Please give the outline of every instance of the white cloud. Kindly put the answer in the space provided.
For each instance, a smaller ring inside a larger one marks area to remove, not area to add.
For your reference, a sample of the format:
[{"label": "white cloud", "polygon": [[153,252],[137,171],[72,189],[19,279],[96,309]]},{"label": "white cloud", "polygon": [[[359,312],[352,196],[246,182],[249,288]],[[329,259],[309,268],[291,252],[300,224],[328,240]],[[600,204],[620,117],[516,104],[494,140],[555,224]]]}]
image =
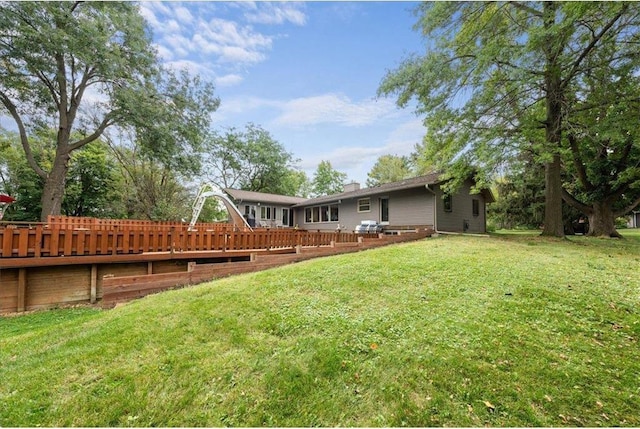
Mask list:
[{"label": "white cloud", "polygon": [[263,24],[282,24],[288,22],[301,26],[306,24],[306,14],[300,9],[305,5],[298,3],[260,3],[259,7],[254,4],[250,11],[245,13],[245,16],[248,22]]},{"label": "white cloud", "polygon": [[173,51],[165,46],[160,44],[155,44],[155,49],[156,47],[159,56],[162,60],[167,61],[171,61],[174,57]]},{"label": "white cloud", "polygon": [[167,3],[160,1],[150,1],[148,2],[140,2],[141,8],[145,8],[161,14],[168,15],[172,14],[172,8],[169,7]]},{"label": "white cloud", "polygon": [[416,144],[420,143],[423,137],[426,133],[426,129],[421,119],[415,117],[415,119],[402,123],[390,132],[385,146],[389,151],[385,154],[400,155],[406,155],[412,152]]},{"label": "white cloud", "polygon": [[221,63],[230,63],[234,64],[241,63],[257,63],[263,61],[266,57],[264,54],[258,51],[236,46],[226,46],[221,48],[219,54],[220,56],[218,61]]},{"label": "white cloud", "polygon": [[190,51],[192,51],[194,43],[190,39],[178,34],[176,34],[169,37],[163,39],[166,49],[170,49],[173,53],[175,57],[187,57]]},{"label": "white cloud", "polygon": [[[200,57],[203,62],[223,64],[232,64],[236,67],[243,64],[254,64],[265,60],[267,52],[271,50],[273,37],[256,31],[251,26],[235,21],[220,18],[215,16],[211,18],[211,11],[197,4],[197,11],[203,13],[199,14],[180,4],[157,2],[143,2],[140,6],[140,13],[147,21],[157,35],[158,51],[162,59],[171,60],[182,58]],[[295,8],[288,6],[272,8],[280,15],[292,16],[288,20],[301,20],[295,17]],[[255,10],[263,10],[262,6]]]},{"label": "white cloud", "polygon": [[214,76],[214,72],[204,64],[202,63],[190,60],[183,59],[181,60],[169,61],[165,62],[165,66],[177,72],[179,72],[183,70],[187,70],[190,74],[194,75],[196,74],[208,79],[212,79]]},{"label": "white cloud", "polygon": [[207,22],[200,22],[193,38],[193,42],[199,49],[203,53],[219,55],[218,62],[225,63],[255,63],[264,60],[265,56],[263,51],[270,50],[272,45],[272,38],[253,31],[252,27],[242,26],[235,22],[215,18]]},{"label": "white cloud", "polygon": [[140,14],[154,30],[160,27],[160,22],[153,11],[147,6],[150,3],[144,3],[140,5]]},{"label": "white cloud", "polygon": [[424,127],[419,119],[414,119],[400,124],[388,132],[387,136],[378,141],[378,145],[369,140],[365,146],[361,139],[347,138],[341,144],[329,151],[310,151],[303,156],[299,166],[311,177],[320,162],[324,160],[330,161],[334,169],[347,173],[350,181],[354,179],[362,184],[366,181],[367,175],[380,156],[387,155],[405,156],[412,154],[416,143],[420,142],[425,131]]},{"label": "white cloud", "polygon": [[344,95],[338,94],[327,94],[318,96],[294,99],[284,104],[282,113],[276,120],[276,124],[298,127],[324,123],[335,123],[347,126],[362,126],[370,124],[388,115],[395,110],[395,105],[390,100],[367,100],[359,102],[354,102]]},{"label": "white cloud", "polygon": [[168,20],[165,24],[164,28],[165,32],[176,33],[180,33],[181,29],[181,24],[177,23],[179,22],[174,19]]},{"label": "white cloud", "polygon": [[254,110],[266,107],[270,108],[274,110],[278,110],[282,108],[283,102],[276,100],[272,100],[255,97],[229,97],[224,100],[224,111],[229,114],[246,113],[250,112]]},{"label": "white cloud", "polygon": [[187,8],[180,6],[174,9],[175,16],[178,20],[179,21],[184,24],[191,24],[194,20],[194,18],[190,11]]},{"label": "white cloud", "polygon": [[216,86],[223,87],[228,87],[236,85],[243,81],[243,77],[237,74],[226,74],[228,75],[216,77],[215,81],[216,85]]},{"label": "white cloud", "polygon": [[139,2],[139,12],[152,28],[155,33],[166,33],[166,23],[163,18],[171,18],[175,15],[170,7],[169,7],[162,2]]},{"label": "white cloud", "polygon": [[303,3],[278,3],[246,2],[216,3],[140,2],[140,14],[145,18],[155,34],[155,45],[160,58],[174,68],[187,65],[190,70],[201,69],[207,78],[215,79],[219,86],[231,86],[243,82],[247,67],[265,61],[273,47],[273,41],[279,36],[255,29],[251,24],[277,24],[292,23],[296,25],[303,25],[307,19],[303,10],[307,6]]},{"label": "white cloud", "polygon": [[360,2],[336,2],[331,4],[331,11],[334,17],[341,20],[345,22],[349,22],[354,19],[358,19],[358,16],[366,12],[366,10],[362,7]]}]

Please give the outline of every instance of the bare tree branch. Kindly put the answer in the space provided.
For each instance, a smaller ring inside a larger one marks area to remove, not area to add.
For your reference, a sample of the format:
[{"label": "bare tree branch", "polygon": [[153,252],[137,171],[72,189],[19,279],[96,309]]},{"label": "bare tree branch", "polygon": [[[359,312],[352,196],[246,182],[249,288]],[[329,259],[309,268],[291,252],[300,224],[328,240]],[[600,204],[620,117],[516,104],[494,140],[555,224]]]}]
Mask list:
[{"label": "bare tree branch", "polygon": [[569,193],[566,189],[562,188],[562,198],[565,202],[581,212],[587,215],[593,214],[593,208],[577,200],[573,195]]},{"label": "bare tree branch", "polygon": [[627,206],[613,213],[614,217],[619,217],[625,215],[636,208],[640,203],[640,195],[637,199]]},{"label": "bare tree branch", "polygon": [[591,41],[585,48],[580,55],[573,63],[570,67],[570,71],[564,80],[561,85],[561,89],[566,88],[576,75],[583,60],[591,53],[598,43],[604,36],[622,16],[628,8],[628,4],[623,4],[621,9],[601,30]]},{"label": "bare tree branch", "polygon": [[508,3],[521,10],[522,10],[530,14],[539,18],[543,18],[543,13],[531,7],[526,4],[516,1],[512,1]]},{"label": "bare tree branch", "polygon": [[100,137],[108,126],[112,125],[113,123],[110,116],[108,114],[102,121],[95,131],[90,135],[84,138],[73,143],[69,143],[69,152],[76,150],[85,145],[94,141]]},{"label": "bare tree branch", "polygon": [[585,167],[581,159],[579,151],[578,143],[576,137],[572,134],[568,134],[568,139],[572,155],[574,166],[576,169],[578,177],[580,181],[584,188],[588,191],[594,191],[594,186],[588,179]]}]

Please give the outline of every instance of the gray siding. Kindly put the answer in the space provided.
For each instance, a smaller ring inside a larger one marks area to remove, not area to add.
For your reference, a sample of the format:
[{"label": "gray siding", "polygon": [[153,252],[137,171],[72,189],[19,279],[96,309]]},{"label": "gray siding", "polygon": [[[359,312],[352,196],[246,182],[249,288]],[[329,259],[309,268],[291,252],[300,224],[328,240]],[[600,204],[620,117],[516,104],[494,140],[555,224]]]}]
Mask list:
[{"label": "gray siding", "polygon": [[370,199],[370,210],[365,212],[358,212],[358,200],[363,198],[342,199],[339,205],[339,222],[324,222],[306,223],[304,208],[296,208],[295,213],[295,221],[301,229],[314,230],[336,230],[339,226],[342,231],[353,231],[362,220],[373,220],[381,223],[380,198],[388,198],[389,202],[389,227],[418,226],[434,226],[433,195],[423,187],[420,188],[411,189],[363,197]]},{"label": "gray siding", "polygon": [[[283,219],[283,209],[289,209],[289,216],[294,211],[288,206],[284,206],[276,204],[270,204],[247,202],[243,202],[237,206],[240,212],[244,215],[252,208],[255,209],[255,217],[256,227],[261,227],[260,222],[265,222],[268,227],[280,226]],[[271,219],[262,218],[262,207],[269,207],[270,209]],[[275,208],[275,216],[273,213]],[[281,225],[285,227],[289,225]]]},{"label": "gray siding", "polygon": [[[470,194],[471,182],[467,181],[461,187],[452,197],[452,209],[449,213],[444,210],[444,205],[443,194],[439,187],[436,188],[437,200],[437,230],[445,232],[455,232],[486,233],[486,205],[485,200],[482,194]],[[479,212],[478,216],[473,216],[472,201],[475,199],[479,201]],[[468,225],[468,229],[464,231],[465,220]]]},{"label": "gray siding", "polygon": [[[357,200],[353,199],[346,199],[338,203],[339,211],[339,221],[335,222],[317,222],[307,223],[305,217],[305,208],[295,208],[295,222],[300,228],[308,230],[334,231],[338,229],[345,231],[350,231],[354,230],[356,225],[360,222],[355,215],[357,210]],[[331,203],[319,204],[322,205],[332,205],[337,203],[332,201]],[[309,206],[313,208],[317,206]]]},{"label": "gray siding", "polygon": [[394,193],[389,196],[389,225],[398,227],[420,225],[434,225],[433,194],[423,187],[419,188],[405,190]]}]

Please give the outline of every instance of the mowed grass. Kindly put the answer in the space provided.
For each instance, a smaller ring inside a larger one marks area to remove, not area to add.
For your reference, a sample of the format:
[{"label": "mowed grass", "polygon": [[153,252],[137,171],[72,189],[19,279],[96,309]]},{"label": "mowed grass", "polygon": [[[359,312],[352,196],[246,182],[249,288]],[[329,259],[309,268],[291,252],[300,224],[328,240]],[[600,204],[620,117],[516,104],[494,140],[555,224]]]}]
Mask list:
[{"label": "mowed grass", "polygon": [[496,234],[491,237],[446,236],[346,255],[318,259],[258,273],[243,275],[155,295],[106,311],[88,309],[56,310],[0,319],[0,426],[523,426],[640,426],[640,234],[625,232],[625,241],[578,238],[555,240],[524,234]]}]

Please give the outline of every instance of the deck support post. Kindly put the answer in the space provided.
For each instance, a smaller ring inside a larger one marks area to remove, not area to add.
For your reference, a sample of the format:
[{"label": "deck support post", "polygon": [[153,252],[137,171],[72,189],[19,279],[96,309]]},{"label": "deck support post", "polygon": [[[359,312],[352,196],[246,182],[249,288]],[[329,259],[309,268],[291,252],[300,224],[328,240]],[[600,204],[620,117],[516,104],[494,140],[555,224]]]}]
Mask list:
[{"label": "deck support post", "polygon": [[148,275],[153,274],[153,262],[149,261],[148,263],[147,261],[147,273]]},{"label": "deck support post", "polygon": [[17,301],[17,305],[16,312],[24,312],[26,308],[27,279],[27,268],[21,268],[18,272],[18,288]]},{"label": "deck support post", "polygon": [[98,269],[98,265],[96,264],[92,264],[91,267],[90,293],[90,303],[93,304],[96,302],[97,298],[97,285]]}]

